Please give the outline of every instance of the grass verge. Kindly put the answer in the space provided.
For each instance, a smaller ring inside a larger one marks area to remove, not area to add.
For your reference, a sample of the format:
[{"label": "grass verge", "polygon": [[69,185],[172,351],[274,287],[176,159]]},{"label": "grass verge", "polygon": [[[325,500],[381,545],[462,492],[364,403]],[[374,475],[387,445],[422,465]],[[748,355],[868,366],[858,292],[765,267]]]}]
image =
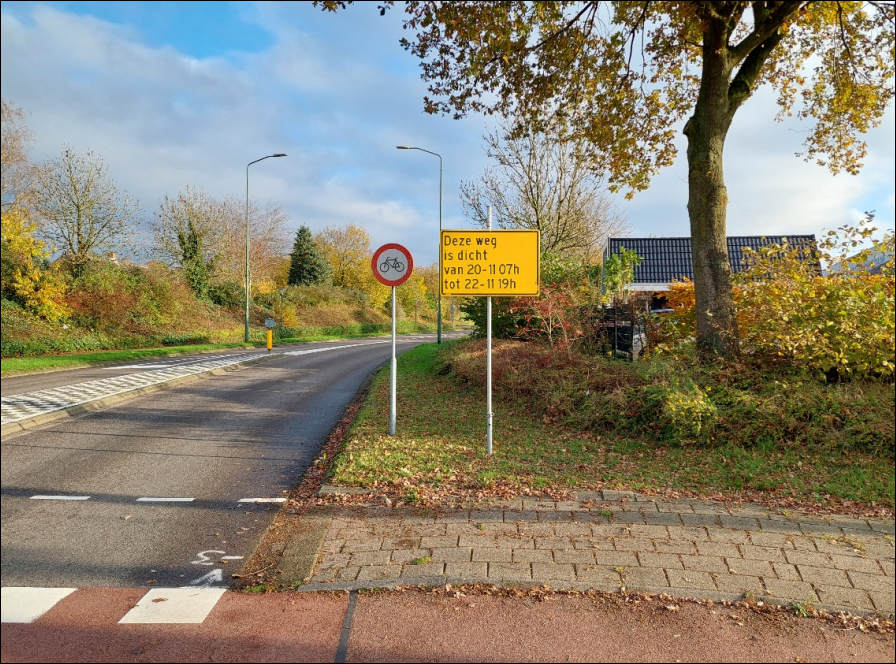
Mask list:
[{"label": "grass verge", "polygon": [[[715,384],[713,434],[691,439],[664,420],[663,388],[682,384],[684,367],[648,367],[597,359],[589,370],[539,356],[528,369],[522,357],[498,348],[495,354],[496,395],[494,429],[495,453],[490,459],[485,453],[485,405],[484,372],[479,370],[482,352],[476,342],[451,342],[440,348],[433,344],[420,346],[400,356],[396,437],[388,436],[389,402],[388,372],[381,372],[332,469],[329,481],[338,485],[377,488],[409,504],[433,504],[447,500],[568,490],[627,489],[645,492],[750,500],[820,510],[893,510],[895,493],[892,448],[879,442],[892,436],[892,385],[795,387],[783,377],[754,376],[748,380],[741,367],[733,384],[728,376],[693,367],[687,377],[710,395]],[[847,410],[856,410],[864,428],[851,423]],[[579,395],[570,399],[571,381],[577,381]],[[533,352],[534,344],[525,344],[522,352]],[[749,418],[750,414],[765,409],[766,415]],[[639,398],[656,404],[634,403]]]}]

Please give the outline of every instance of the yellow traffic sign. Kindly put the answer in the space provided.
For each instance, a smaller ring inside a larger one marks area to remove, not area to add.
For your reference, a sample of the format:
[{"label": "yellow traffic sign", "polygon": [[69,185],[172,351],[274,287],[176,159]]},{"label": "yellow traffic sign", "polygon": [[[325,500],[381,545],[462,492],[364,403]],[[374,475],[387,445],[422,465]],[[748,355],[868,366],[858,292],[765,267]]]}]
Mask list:
[{"label": "yellow traffic sign", "polygon": [[539,232],[534,230],[442,230],[440,236],[440,286],[442,295],[457,296],[538,296],[540,291],[539,248]]}]

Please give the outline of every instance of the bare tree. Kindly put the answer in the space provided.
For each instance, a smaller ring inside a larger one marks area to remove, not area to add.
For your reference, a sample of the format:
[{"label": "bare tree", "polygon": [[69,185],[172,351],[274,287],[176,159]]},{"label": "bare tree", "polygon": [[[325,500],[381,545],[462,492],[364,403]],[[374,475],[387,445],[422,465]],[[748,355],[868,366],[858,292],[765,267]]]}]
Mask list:
[{"label": "bare tree", "polygon": [[[191,286],[200,294],[204,294],[212,282],[242,283],[245,275],[245,248],[246,216],[245,201],[231,197],[220,199],[213,197],[200,188],[187,185],[175,198],[163,198],[152,224],[152,229],[157,251],[167,263],[181,267]],[[288,216],[280,207],[272,204],[257,204],[253,200],[250,204],[249,220],[251,275],[254,282],[273,280],[287,247],[287,232],[285,228]]]},{"label": "bare tree", "polygon": [[590,262],[596,260],[606,237],[628,233],[628,225],[614,204],[605,194],[601,179],[589,166],[588,156],[582,144],[565,138],[560,131],[554,130],[544,133],[532,131],[519,137],[512,136],[505,126],[498,131],[487,133],[483,136],[488,157],[496,161],[498,166],[489,167],[478,181],[462,182],[460,196],[465,214],[484,227],[487,223],[487,206],[493,206],[494,222],[501,229],[532,229],[541,231],[541,250],[582,258]]},{"label": "bare tree", "polygon": [[25,123],[25,115],[22,109],[17,108],[5,99],[2,99],[2,143],[0,143],[0,163],[2,163],[2,209],[4,213],[13,208],[21,206],[32,190],[35,168],[30,162],[27,155],[27,149],[31,139],[31,133]]},{"label": "bare tree", "polygon": [[95,252],[115,246],[117,242],[124,242],[133,228],[139,205],[129,194],[120,190],[109,176],[107,167],[100,158],[89,151],[80,155],[66,145],[60,157],[46,163],[39,172],[35,198],[36,209],[43,220],[41,232],[61,250],[67,254],[75,272],[79,272]]}]

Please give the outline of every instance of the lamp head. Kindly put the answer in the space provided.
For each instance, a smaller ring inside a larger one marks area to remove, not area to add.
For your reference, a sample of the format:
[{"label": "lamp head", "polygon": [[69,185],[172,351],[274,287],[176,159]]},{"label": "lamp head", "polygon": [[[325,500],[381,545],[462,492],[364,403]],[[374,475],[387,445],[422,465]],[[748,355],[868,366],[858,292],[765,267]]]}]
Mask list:
[{"label": "lamp head", "polygon": [[284,153],[278,153],[271,156],[274,157],[285,157],[288,155]]},{"label": "lamp head", "polygon": [[395,147],[398,149],[402,149],[405,150],[410,149],[414,149],[413,147],[400,145]]}]

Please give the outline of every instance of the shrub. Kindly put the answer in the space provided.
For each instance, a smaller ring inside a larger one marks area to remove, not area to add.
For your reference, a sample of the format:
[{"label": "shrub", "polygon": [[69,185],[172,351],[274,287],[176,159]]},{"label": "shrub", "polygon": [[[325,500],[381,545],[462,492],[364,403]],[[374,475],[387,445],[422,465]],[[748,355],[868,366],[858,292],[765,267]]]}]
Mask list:
[{"label": "shrub", "polygon": [[716,423],[718,418],[717,409],[706,393],[697,387],[692,381],[688,380],[682,386],[678,380],[674,380],[665,390],[665,396],[662,407],[662,414],[667,428],[671,431],[673,439],[684,442],[707,440]]}]

